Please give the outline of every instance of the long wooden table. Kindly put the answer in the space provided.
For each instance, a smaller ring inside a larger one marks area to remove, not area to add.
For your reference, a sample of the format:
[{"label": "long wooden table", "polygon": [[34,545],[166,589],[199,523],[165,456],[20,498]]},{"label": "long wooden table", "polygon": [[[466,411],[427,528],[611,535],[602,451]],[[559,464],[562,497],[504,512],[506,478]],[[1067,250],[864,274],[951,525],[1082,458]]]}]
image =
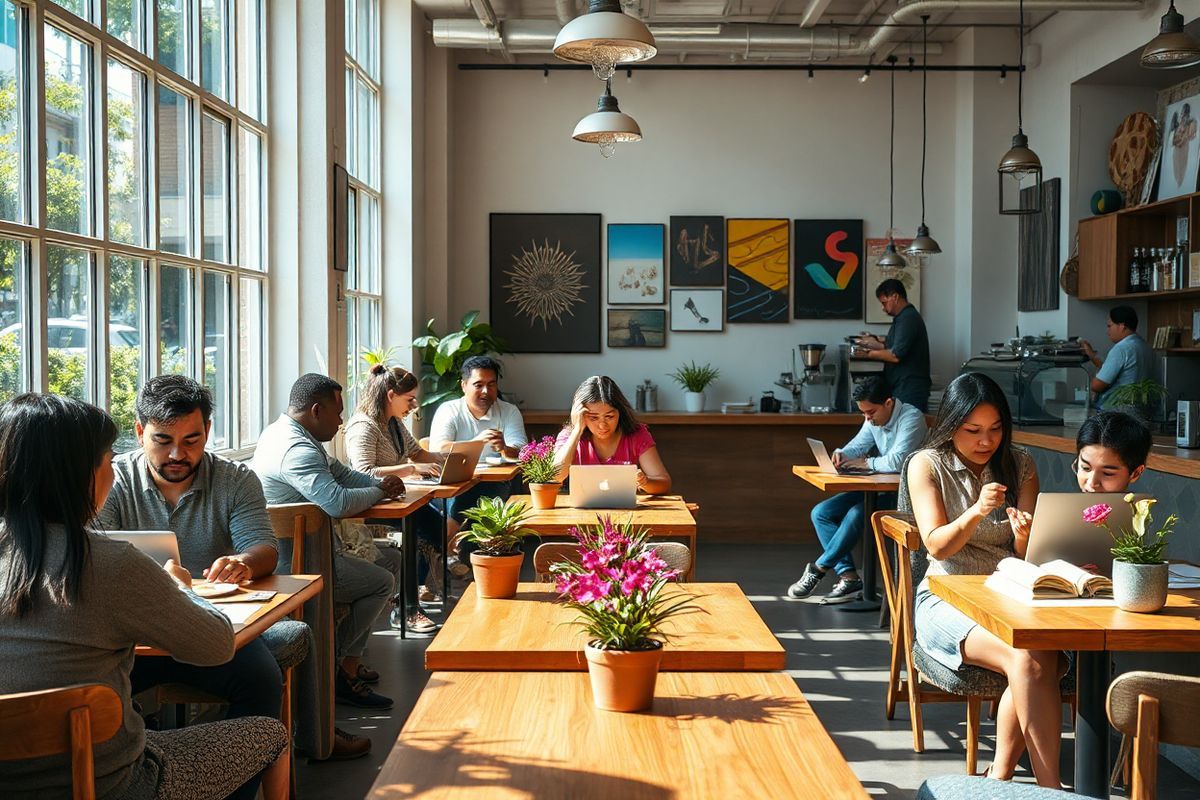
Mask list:
[{"label": "long wooden table", "polygon": [[696,559],[696,521],[681,496],[673,495],[646,495],[638,494],[636,509],[579,509],[566,505],[569,499],[563,495],[558,496],[558,505],[551,509],[533,509],[530,495],[514,495],[508,500],[509,504],[524,503],[533,513],[524,523],[544,536],[568,536],[573,528],[596,524],[598,517],[611,516],[618,523],[631,522],[635,528],[648,528],[651,538],[681,538],[686,540],[692,555],[692,565],[685,579],[690,580],[694,578]]},{"label": "long wooden table", "polygon": [[527,798],[576,800],[724,798],[865,798],[869,797],[792,679],[783,673],[660,673],[653,709],[643,713],[604,712],[594,707],[587,674],[576,672],[435,672],[411,713],[370,792],[369,798]]},{"label": "long wooden table", "polygon": [[1090,797],[1107,797],[1109,770],[1109,729],[1105,709],[1105,698],[1110,679],[1110,651],[1165,652],[1200,652],[1200,590],[1170,590],[1166,607],[1160,612],[1149,614],[1125,612],[1113,606],[1040,607],[1019,602],[984,586],[985,576],[929,576],[929,588],[937,595],[1014,648],[1034,650],[1077,650],[1077,699],[1075,791]]},{"label": "long wooden table", "polygon": [[791,471],[807,483],[827,493],[862,492],[864,500],[862,545],[863,549],[862,558],[863,591],[861,601],[843,604],[838,607],[846,611],[870,611],[879,610],[881,606],[877,591],[877,572],[873,533],[870,528],[870,521],[876,507],[876,497],[879,493],[899,491],[899,475],[895,473],[881,473],[866,475],[847,475],[824,472],[818,466],[794,465]]},{"label": "long wooden table", "polygon": [[520,466],[517,464],[506,464],[500,465],[477,466],[474,475],[475,478],[482,482],[505,482],[515,479],[520,473]]},{"label": "long wooden table", "polygon": [[[520,583],[516,597],[508,600],[480,599],[471,584],[424,655],[427,670],[520,671],[586,670],[584,634],[573,623],[577,614],[558,601],[550,583]],[[785,667],[786,652],[750,604],[738,584],[729,583],[694,583],[678,585],[681,590],[693,595],[700,611],[683,614],[664,622],[664,630],[670,637],[663,650],[662,670],[729,671],[780,670]]]},{"label": "long wooden table", "polygon": [[[242,592],[274,590],[276,594],[268,601],[257,604],[260,608],[243,622],[233,624],[236,650],[241,648],[256,638],[269,627],[295,611],[318,594],[322,588],[324,580],[321,575],[270,575],[252,582],[242,588]],[[136,655],[171,655],[155,647],[140,645],[135,648]],[[219,607],[226,598],[214,598],[213,603]]]}]

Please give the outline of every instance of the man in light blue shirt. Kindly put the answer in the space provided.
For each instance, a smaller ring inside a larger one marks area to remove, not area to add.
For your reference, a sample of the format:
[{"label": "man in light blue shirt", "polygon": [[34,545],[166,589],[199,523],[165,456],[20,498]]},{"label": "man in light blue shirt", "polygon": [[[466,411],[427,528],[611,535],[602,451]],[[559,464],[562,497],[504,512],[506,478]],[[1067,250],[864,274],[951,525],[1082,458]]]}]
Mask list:
[{"label": "man in light blue shirt", "polygon": [[[908,455],[920,447],[926,435],[927,427],[924,414],[917,408],[889,395],[882,379],[873,376],[855,386],[854,398],[865,419],[861,429],[849,443],[834,452],[832,459],[838,468],[855,467],[886,473],[898,473]],[[815,506],[810,516],[824,552],[815,562],[807,564],[801,578],[788,588],[787,595],[795,600],[809,597],[831,568],[839,578],[823,602],[836,603],[853,600],[864,588],[851,555],[863,532],[864,520],[864,498],[861,492],[838,493]],[[881,505],[887,501],[880,496]]]},{"label": "man in light blue shirt", "polygon": [[1091,382],[1091,389],[1098,394],[1096,404],[1099,409],[1107,408],[1114,388],[1154,377],[1154,350],[1136,331],[1139,317],[1131,306],[1115,306],[1110,312],[1106,325],[1107,336],[1114,345],[1102,363],[1091,344],[1083,339],[1080,343],[1085,354],[1099,370]]}]

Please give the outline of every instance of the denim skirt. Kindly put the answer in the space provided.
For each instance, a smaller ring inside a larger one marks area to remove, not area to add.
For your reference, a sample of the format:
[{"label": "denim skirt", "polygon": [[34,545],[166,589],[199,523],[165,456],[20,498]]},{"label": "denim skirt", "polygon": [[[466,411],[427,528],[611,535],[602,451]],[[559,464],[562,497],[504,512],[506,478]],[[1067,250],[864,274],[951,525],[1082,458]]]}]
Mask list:
[{"label": "denim skirt", "polygon": [[917,590],[914,600],[914,629],[916,641],[929,656],[951,670],[959,670],[963,665],[962,645],[970,632],[977,626],[975,622],[949,603],[930,592],[924,583]]}]

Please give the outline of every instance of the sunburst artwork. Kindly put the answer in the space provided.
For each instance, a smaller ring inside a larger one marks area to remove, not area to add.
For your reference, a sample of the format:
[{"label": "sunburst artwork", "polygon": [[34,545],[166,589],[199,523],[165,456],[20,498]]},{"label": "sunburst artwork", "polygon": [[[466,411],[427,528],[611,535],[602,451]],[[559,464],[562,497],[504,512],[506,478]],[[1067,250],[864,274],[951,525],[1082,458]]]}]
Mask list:
[{"label": "sunburst artwork", "polygon": [[514,353],[595,353],[600,351],[601,326],[600,313],[600,216],[595,214],[524,214],[492,213],[490,219],[490,317],[495,332],[506,340]]}]

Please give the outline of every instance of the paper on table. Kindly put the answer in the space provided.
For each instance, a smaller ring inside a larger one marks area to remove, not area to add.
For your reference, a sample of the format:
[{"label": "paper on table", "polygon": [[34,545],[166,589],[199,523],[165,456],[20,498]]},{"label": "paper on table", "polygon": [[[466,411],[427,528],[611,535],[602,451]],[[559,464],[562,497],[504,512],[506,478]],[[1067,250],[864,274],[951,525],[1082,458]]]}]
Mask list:
[{"label": "paper on table", "polygon": [[1172,563],[1169,567],[1169,588],[1183,589],[1200,588],[1200,566],[1190,564]]},{"label": "paper on table", "polygon": [[216,607],[234,624],[244,624],[252,617],[263,607],[264,603],[242,603],[238,604],[224,604]]}]

